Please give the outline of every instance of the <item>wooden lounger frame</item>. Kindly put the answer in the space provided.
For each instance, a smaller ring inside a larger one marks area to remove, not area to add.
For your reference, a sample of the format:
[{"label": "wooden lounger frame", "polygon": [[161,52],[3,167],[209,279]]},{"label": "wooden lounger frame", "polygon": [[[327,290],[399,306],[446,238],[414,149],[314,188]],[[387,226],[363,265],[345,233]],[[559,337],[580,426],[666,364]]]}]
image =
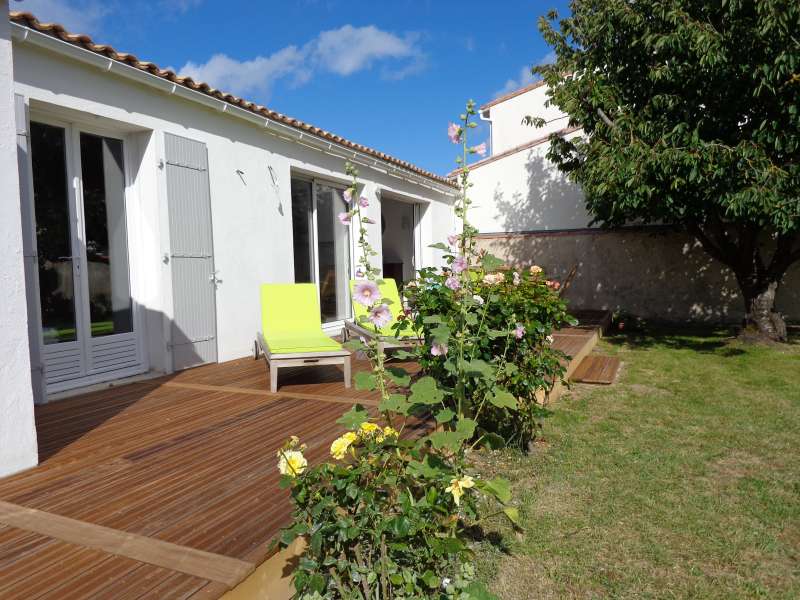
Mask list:
[{"label": "wooden lounger frame", "polygon": [[378,350],[383,351],[388,349],[409,348],[419,344],[421,340],[417,337],[401,339],[380,335],[354,322],[349,321],[345,321],[345,328],[343,332],[346,340],[352,337],[364,337],[370,339],[378,339]]},{"label": "wooden lounger frame", "polygon": [[333,365],[342,365],[344,374],[344,384],[347,389],[351,387],[351,353],[345,349],[317,352],[293,353],[272,353],[261,331],[256,333],[256,360],[259,352],[264,355],[267,364],[270,377],[270,392],[277,392],[278,386],[278,372],[280,368],[308,366]]}]

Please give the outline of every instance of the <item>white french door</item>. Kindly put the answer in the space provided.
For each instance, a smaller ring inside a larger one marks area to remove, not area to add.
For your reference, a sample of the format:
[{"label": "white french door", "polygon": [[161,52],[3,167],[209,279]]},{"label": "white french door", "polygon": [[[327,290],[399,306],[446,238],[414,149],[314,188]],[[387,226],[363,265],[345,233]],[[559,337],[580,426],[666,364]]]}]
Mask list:
[{"label": "white french door", "polygon": [[350,227],[344,226],[338,219],[339,214],[350,209],[343,197],[344,187],[322,181],[293,177],[291,181],[295,283],[316,283],[319,289],[322,324],[339,324],[351,316],[348,288],[351,270],[351,246]]},{"label": "white french door", "polygon": [[122,137],[48,119],[31,118],[29,138],[33,187],[33,230],[35,239],[40,333],[44,374],[48,393],[133,374],[142,370],[141,346],[131,289],[126,192],[125,141]]}]

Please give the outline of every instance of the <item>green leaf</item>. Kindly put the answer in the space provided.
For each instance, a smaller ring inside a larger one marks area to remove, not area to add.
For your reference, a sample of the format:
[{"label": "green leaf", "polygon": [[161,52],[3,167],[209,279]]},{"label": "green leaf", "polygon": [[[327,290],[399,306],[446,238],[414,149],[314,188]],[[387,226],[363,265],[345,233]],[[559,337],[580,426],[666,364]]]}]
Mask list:
[{"label": "green leaf", "polygon": [[412,523],[410,519],[404,515],[400,515],[390,520],[387,524],[387,529],[396,537],[404,537],[408,536],[412,528]]},{"label": "green leaf", "polygon": [[431,315],[423,317],[423,323],[428,324],[439,324],[443,322],[442,317],[439,315]]},{"label": "green leaf", "polygon": [[445,449],[451,452],[457,452],[462,444],[464,437],[457,432],[451,431],[441,431],[439,432],[435,432],[429,435],[428,438],[435,449],[440,450]]},{"label": "green leaf", "polygon": [[370,391],[376,389],[377,384],[375,375],[366,371],[360,371],[355,373],[354,378],[355,386],[357,390]]},{"label": "green leaf", "polygon": [[398,367],[387,367],[385,371],[388,379],[389,379],[396,385],[402,387],[406,387],[410,384],[411,378],[407,371],[405,369]]},{"label": "green leaf", "polygon": [[464,365],[466,374],[486,378],[491,378],[494,374],[494,370],[492,366],[484,360],[478,359],[473,359],[475,360],[466,361]]},{"label": "green leaf", "polygon": [[444,397],[442,392],[438,387],[435,380],[429,376],[421,378],[411,386],[411,394],[408,400],[413,404],[434,405],[440,403]]},{"label": "green leaf", "polygon": [[403,415],[407,415],[411,405],[403,394],[392,394],[380,402],[379,407],[379,411],[384,412],[388,411]]},{"label": "green leaf", "polygon": [[480,445],[487,448],[494,450],[502,449],[506,447],[506,442],[504,438],[498,434],[494,432],[484,432],[481,436]]},{"label": "green leaf", "polygon": [[482,259],[482,266],[484,270],[490,272],[494,271],[498,269],[504,265],[504,261],[491,254],[487,253]]},{"label": "green leaf", "polygon": [[442,242],[438,242],[428,246],[429,248],[433,248],[442,250],[446,252],[451,250],[450,247]]},{"label": "green leaf", "polygon": [[490,403],[499,408],[506,408],[516,410],[519,408],[517,399],[510,393],[503,389],[499,389],[495,391],[495,393],[490,395],[489,398]]},{"label": "green leaf", "polygon": [[426,454],[422,461],[410,461],[405,469],[410,475],[427,479],[434,479],[445,476],[452,471],[443,460],[430,454]]},{"label": "green leaf", "polygon": [[336,423],[341,425],[348,429],[356,429],[362,422],[369,420],[369,414],[365,408],[361,404],[356,404],[347,412],[342,415],[336,422]]},{"label": "green leaf", "polygon": [[468,439],[472,437],[476,429],[477,425],[476,421],[472,419],[466,418],[461,418],[457,423],[456,428],[456,432],[464,438],[462,439]]},{"label": "green leaf", "polygon": [[511,492],[510,484],[507,479],[499,478],[495,478],[491,480],[484,480],[477,483],[477,486],[485,492],[495,497],[499,501],[504,504],[510,501],[512,497]]},{"label": "green leaf", "polygon": [[421,577],[422,581],[431,589],[436,589],[441,585],[441,580],[439,576],[438,576],[430,570],[426,570]]},{"label": "green leaf", "polygon": [[356,338],[352,338],[342,344],[342,348],[343,347],[354,352],[362,351],[366,349],[367,347],[360,339]]},{"label": "green leaf", "polygon": [[504,507],[503,511],[509,520],[515,525],[519,526],[519,512],[517,508],[513,507]]},{"label": "green leaf", "polygon": [[445,423],[451,421],[455,415],[455,414],[451,409],[447,408],[438,412],[435,417],[437,423]]}]

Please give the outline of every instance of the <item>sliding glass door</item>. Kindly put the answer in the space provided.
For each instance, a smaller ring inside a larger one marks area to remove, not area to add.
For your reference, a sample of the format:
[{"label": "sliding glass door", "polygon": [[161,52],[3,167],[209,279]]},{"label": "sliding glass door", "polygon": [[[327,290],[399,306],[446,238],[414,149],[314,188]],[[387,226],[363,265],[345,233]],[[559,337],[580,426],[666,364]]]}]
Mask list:
[{"label": "sliding glass door", "polygon": [[342,321],[350,316],[348,285],[350,277],[350,229],[339,221],[338,214],[349,210],[343,196],[343,188],[317,181],[292,178],[292,210],[295,282],[316,282],[319,289],[322,322],[327,323]]},{"label": "sliding glass door", "polygon": [[45,377],[49,390],[71,387],[87,380],[109,379],[112,374],[136,371],[141,365],[139,340],[135,330],[131,293],[125,191],[124,141],[116,137],[100,135],[66,124],[33,120],[30,125],[30,141],[37,262],[39,307]]}]

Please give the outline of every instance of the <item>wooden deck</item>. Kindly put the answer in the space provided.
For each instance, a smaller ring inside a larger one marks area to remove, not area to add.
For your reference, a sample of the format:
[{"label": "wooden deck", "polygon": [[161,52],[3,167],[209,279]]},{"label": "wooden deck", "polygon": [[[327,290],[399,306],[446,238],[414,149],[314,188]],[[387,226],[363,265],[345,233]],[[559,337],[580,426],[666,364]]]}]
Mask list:
[{"label": "wooden deck", "polygon": [[[279,490],[275,451],[292,434],[309,445],[307,455],[312,462],[326,458],[331,441],[342,432],[334,422],[355,400],[375,411],[376,394],[344,388],[339,367],[282,370],[279,392],[270,394],[264,360],[241,359],[91,393],[36,408],[40,466],[0,481],[0,599],[15,599],[217,599],[268,558],[270,542],[288,520],[291,508],[287,492]],[[569,330],[555,334],[557,348],[583,356],[593,344],[593,332]],[[367,368],[366,363],[356,362],[354,370]]]},{"label": "wooden deck", "polygon": [[337,367],[281,371],[282,387],[277,394],[268,393],[265,362],[245,359],[188,370],[171,377],[117,387],[38,407],[36,413],[41,465],[0,481],[0,599],[71,598],[218,598],[268,557],[268,544],[287,520],[291,508],[285,492],[278,489],[275,452],[289,435],[296,434],[309,446],[308,455],[312,461],[326,457],[331,440],[342,432],[334,421],[356,400],[368,405],[376,404],[373,393],[345,390]]}]

